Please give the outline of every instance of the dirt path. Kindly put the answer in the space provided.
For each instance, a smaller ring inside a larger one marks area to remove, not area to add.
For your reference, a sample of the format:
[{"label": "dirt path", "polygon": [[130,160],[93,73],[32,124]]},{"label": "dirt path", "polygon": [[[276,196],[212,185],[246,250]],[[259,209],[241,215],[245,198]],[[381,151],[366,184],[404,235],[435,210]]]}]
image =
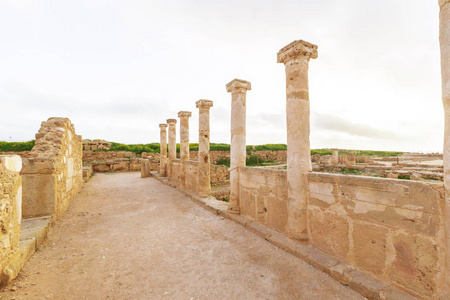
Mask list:
[{"label": "dirt path", "polygon": [[140,173],[120,173],[116,174],[97,174],[90,180],[52,231],[42,247],[29,261],[17,279],[0,294],[0,299],[346,299],[360,299],[364,298],[303,261],[281,250],[259,237],[247,231],[241,226],[208,211],[197,205],[184,195],[152,178],[140,178]]}]

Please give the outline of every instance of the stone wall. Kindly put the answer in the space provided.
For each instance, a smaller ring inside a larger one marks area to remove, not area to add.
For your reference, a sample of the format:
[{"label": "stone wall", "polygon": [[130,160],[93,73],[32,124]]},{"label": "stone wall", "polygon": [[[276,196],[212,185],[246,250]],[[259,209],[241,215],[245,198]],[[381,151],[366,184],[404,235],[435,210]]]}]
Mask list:
[{"label": "stone wall", "polygon": [[287,216],[288,212],[287,201],[287,181],[286,183],[287,174],[286,170],[267,169],[259,167],[239,167],[239,192],[240,210],[242,215],[246,216],[280,232],[287,233]]},{"label": "stone wall", "polygon": [[19,242],[21,230],[22,184],[22,180],[19,174],[22,166],[22,162],[20,156],[0,156],[0,230],[0,285],[9,282],[10,278],[14,278],[18,274],[11,274],[18,272],[19,268],[9,267],[12,265],[19,263],[20,257]]},{"label": "stone wall", "polygon": [[184,162],[185,166],[185,171],[186,189],[187,189],[195,193],[197,193],[197,188],[198,182],[197,184],[198,172],[198,161],[188,160]]},{"label": "stone wall", "polygon": [[83,185],[82,172],[82,143],[81,136],[76,135],[74,127],[68,118],[50,118],[47,122],[42,122],[40,130],[36,135],[36,141],[35,145],[29,154],[29,158],[24,158],[21,174],[23,182],[23,217],[25,218],[48,215],[52,215],[57,218],[65,211],[70,203]]},{"label": "stone wall", "polygon": [[211,185],[213,186],[222,185],[226,184],[230,176],[229,169],[227,166],[223,165],[215,165],[211,164],[210,167],[210,173]]},{"label": "stone wall", "polygon": [[171,176],[169,178],[170,181],[178,186],[180,184],[180,180],[181,172],[180,174],[181,168],[181,163],[180,159],[172,159],[169,164],[167,168],[171,168],[171,171],[167,173],[171,174]]},{"label": "stone wall", "polygon": [[82,141],[83,145],[83,150],[107,150],[111,148],[111,143],[108,142],[104,140],[98,139],[94,139],[96,140],[84,140]]},{"label": "stone wall", "polygon": [[[279,150],[281,151],[247,151],[247,158],[251,156],[251,155],[255,155],[264,160],[286,162],[287,158],[287,151]],[[223,158],[230,159],[230,151],[210,151],[210,154],[211,164],[215,164],[217,163],[219,159]],[[191,151],[190,154],[190,158],[195,160],[198,156],[198,152],[196,151]]]},{"label": "stone wall", "polygon": [[394,285],[426,297],[434,296],[442,279],[438,277],[443,266],[444,253],[443,244],[445,225],[443,187],[442,183],[426,183],[414,181],[317,173],[308,173],[310,196],[308,206],[308,231],[311,244],[320,249],[339,258],[352,265]]},{"label": "stone wall", "polygon": [[[431,183],[416,181],[319,173],[308,173],[309,189],[308,210],[308,232],[309,242],[314,246],[334,256],[359,269],[409,292],[427,298],[434,297],[441,286],[443,278],[439,277],[445,263],[445,236],[444,191],[442,183]],[[240,208],[241,214],[289,236],[287,223],[288,213],[286,171],[253,167],[239,167],[239,180]]]}]

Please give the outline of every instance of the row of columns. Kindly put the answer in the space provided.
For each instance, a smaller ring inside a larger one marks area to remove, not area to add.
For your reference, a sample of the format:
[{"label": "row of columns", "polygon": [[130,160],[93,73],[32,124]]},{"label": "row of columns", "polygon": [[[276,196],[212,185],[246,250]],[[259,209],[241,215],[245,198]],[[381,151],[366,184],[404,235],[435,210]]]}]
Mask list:
[{"label": "row of columns", "polygon": [[[307,206],[308,188],[307,173],[312,170],[310,152],[310,112],[308,78],[308,69],[310,58],[314,59],[318,57],[317,46],[301,40],[297,40],[282,48],[277,55],[277,62],[285,64],[286,82],[287,159],[288,211],[288,231],[293,239],[303,240],[307,239]],[[239,166],[245,166],[246,158],[246,92],[251,89],[251,83],[240,79],[234,79],[226,85],[226,90],[231,93],[231,138],[230,161],[230,195],[228,211],[234,214],[240,214],[239,195]],[[210,162],[209,149],[210,136],[209,125],[209,110],[213,103],[209,100],[198,100],[195,105],[199,110],[198,193],[202,198],[210,195]],[[175,119],[169,119],[169,161],[168,168],[165,167],[166,147],[166,124],[161,124],[161,165],[160,174],[171,176],[170,161],[176,158]],[[186,115],[190,117],[190,112],[180,112],[178,116],[185,117],[183,125],[180,124],[180,131],[185,130],[181,135],[181,161],[189,159],[188,132],[188,123]],[[181,173],[184,177],[183,161]],[[184,185],[183,179],[180,186]]]},{"label": "row of columns", "polygon": [[[196,106],[199,110],[199,140],[198,163],[197,194],[202,197],[207,197],[211,194],[210,175],[210,157],[209,153],[210,147],[210,116],[209,118],[210,109],[213,105],[213,101],[201,99],[196,102]],[[172,160],[176,159],[176,119],[166,119],[167,124],[159,124],[160,130],[160,167],[159,172],[161,176],[172,177]],[[185,167],[185,163],[189,158],[189,119],[193,113],[187,111],[181,111],[177,114],[180,119],[180,187],[186,188]],[[169,141],[168,146],[168,157],[167,154],[167,127],[168,129],[168,137]]]}]

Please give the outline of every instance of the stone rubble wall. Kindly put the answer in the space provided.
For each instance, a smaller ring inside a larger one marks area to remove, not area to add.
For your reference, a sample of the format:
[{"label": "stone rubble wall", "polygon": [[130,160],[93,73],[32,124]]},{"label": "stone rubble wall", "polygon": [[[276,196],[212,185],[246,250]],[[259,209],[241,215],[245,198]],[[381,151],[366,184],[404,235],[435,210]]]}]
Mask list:
[{"label": "stone rubble wall", "polygon": [[111,143],[108,142],[104,140],[98,139],[94,139],[96,140],[84,140],[82,141],[83,145],[83,149],[84,151],[93,150],[107,150],[111,148]]},{"label": "stone rubble wall", "polygon": [[23,159],[23,166],[21,174],[23,181],[23,217],[26,218],[48,215],[52,215],[56,218],[62,215],[83,185],[82,172],[82,141],[81,136],[76,135],[74,127],[69,119],[65,118],[50,118],[47,122],[42,122],[40,130],[36,135],[36,142],[28,157]]},{"label": "stone rubble wall", "polygon": [[11,266],[20,262],[20,258],[19,242],[21,231],[21,223],[22,215],[21,211],[22,203],[22,180],[19,174],[22,166],[22,162],[20,157],[16,155],[14,156],[0,156],[0,230],[0,286],[4,285],[17,275],[19,269]]},{"label": "stone rubble wall", "polygon": [[[445,264],[445,234],[444,191],[442,183],[431,183],[415,181],[319,173],[312,173],[308,174],[309,188],[308,213],[308,229],[309,241],[312,245],[377,278],[424,298],[434,298],[444,279],[440,276]],[[241,214],[289,236],[287,223],[288,211],[286,171],[256,167],[239,167],[240,185],[240,206]]]},{"label": "stone rubble wall", "polygon": [[[287,158],[287,151],[283,150],[278,151],[247,151],[247,158],[253,155],[257,156],[261,159],[268,161],[273,161],[286,162]],[[210,158],[212,164],[216,164],[221,158],[230,159],[230,151],[210,151]],[[198,156],[198,151],[190,151],[190,159],[196,160]]]}]

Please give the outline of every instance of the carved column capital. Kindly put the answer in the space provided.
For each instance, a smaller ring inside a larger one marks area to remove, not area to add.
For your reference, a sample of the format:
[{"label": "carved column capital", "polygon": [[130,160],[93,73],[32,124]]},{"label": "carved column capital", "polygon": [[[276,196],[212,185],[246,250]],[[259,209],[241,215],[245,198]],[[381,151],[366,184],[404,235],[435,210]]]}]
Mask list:
[{"label": "carved column capital", "polygon": [[191,117],[192,115],[192,113],[188,111],[180,111],[179,113],[178,111],[178,116],[179,118],[186,117]]},{"label": "carved column capital", "polygon": [[169,125],[174,124],[178,123],[177,122],[177,120],[175,119],[167,119],[166,121]]},{"label": "carved column capital", "polygon": [[450,0],[439,0],[439,3],[440,9],[443,9],[446,4],[450,3]]},{"label": "carved column capital", "polygon": [[308,60],[311,58],[315,60],[318,56],[318,46],[301,40],[296,40],[281,49],[277,54],[277,62],[286,64],[288,62],[294,59],[304,58]]},{"label": "carved column capital", "polygon": [[213,107],[213,101],[209,100],[201,99],[196,102],[196,108],[210,109],[208,108]]},{"label": "carved column capital", "polygon": [[251,84],[250,82],[238,79],[233,79],[232,81],[227,84],[226,83],[226,88],[227,92],[234,93],[238,92],[239,93],[245,93],[249,90],[251,90]]}]

